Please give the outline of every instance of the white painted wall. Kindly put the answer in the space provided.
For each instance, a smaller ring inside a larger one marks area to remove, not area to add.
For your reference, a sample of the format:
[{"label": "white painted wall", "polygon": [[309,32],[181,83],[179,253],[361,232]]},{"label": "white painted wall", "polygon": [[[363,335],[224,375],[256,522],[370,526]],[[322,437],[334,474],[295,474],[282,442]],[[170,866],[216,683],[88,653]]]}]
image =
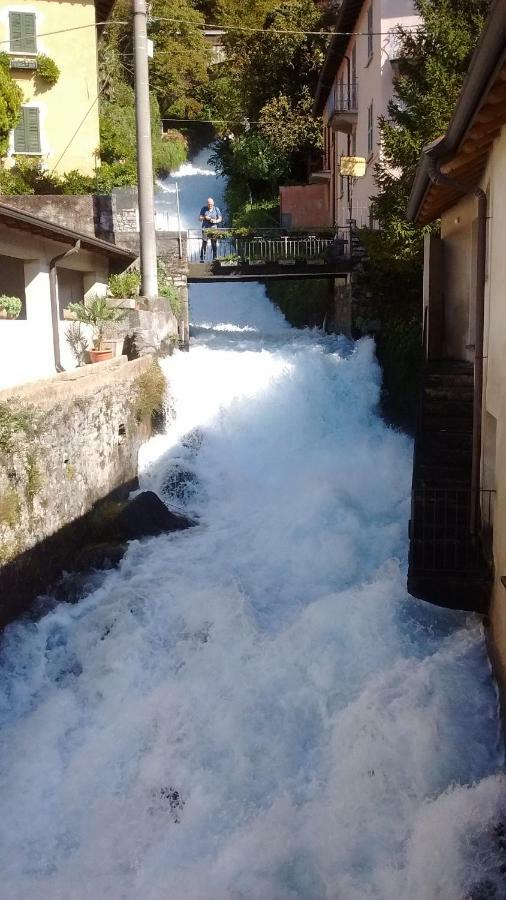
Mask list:
[{"label": "white painted wall", "polygon": [[[0,226],[0,253],[23,260],[25,276],[26,319],[12,320],[0,319],[0,389],[52,376],[55,372],[49,278],[49,265],[52,258],[70,248],[69,246],[16,229]],[[108,260],[103,254],[82,251],[65,261],[65,267],[84,272],[85,297],[95,293],[102,294],[106,292],[108,276]],[[60,349],[63,367],[70,370],[76,367],[76,361],[64,336],[69,323],[61,318],[58,324]],[[91,346],[91,329],[85,329],[88,335]]]},{"label": "white painted wall", "polygon": [[[358,36],[350,38],[345,54],[351,59],[355,47],[358,88],[358,117],[356,133],[351,142],[351,154],[367,158],[366,176],[354,181],[352,194],[353,202],[353,214],[359,224],[368,224],[370,198],[376,191],[374,180],[374,166],[381,156],[378,123],[378,118],[387,114],[388,104],[393,95],[393,72],[390,60],[395,48],[390,33],[399,23],[405,26],[417,25],[420,19],[411,0],[372,0],[364,3],[355,28]],[[341,183],[337,178],[337,224],[344,225],[348,218],[347,187],[346,179]],[[336,159],[337,167],[340,156],[348,154],[348,140],[346,134],[338,133],[336,137]],[[367,30],[368,10],[372,3],[373,13],[373,53],[369,59]],[[373,106],[373,152],[368,154],[368,109],[371,102]],[[346,85],[348,81],[348,63],[344,58],[333,83],[337,85],[342,77]],[[324,122],[328,119],[332,103],[332,91],[324,115]]]}]

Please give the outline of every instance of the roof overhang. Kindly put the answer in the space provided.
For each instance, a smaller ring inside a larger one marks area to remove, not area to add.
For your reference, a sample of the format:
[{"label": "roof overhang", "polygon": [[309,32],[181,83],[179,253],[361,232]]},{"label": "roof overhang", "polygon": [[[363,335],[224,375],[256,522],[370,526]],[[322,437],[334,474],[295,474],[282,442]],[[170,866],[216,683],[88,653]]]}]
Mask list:
[{"label": "roof overhang", "polygon": [[40,218],[0,203],[0,225],[38,235],[44,238],[73,246],[80,240],[81,249],[104,254],[111,260],[117,263],[122,263],[126,266],[136,259],[137,254],[125,249],[120,248],[110,242],[71,230],[61,226],[54,225]]},{"label": "roof overhang", "polygon": [[321,116],[338,70],[346,53],[347,47],[350,41],[350,33],[355,30],[356,24],[365,0],[344,0],[340,8],[332,37],[320,75],[316,90],[313,108],[313,115]]},{"label": "roof overhang", "polygon": [[[408,219],[420,225],[425,225],[435,220],[446,210],[452,207],[465,193],[477,185],[486,167],[491,147],[506,121],[506,7],[505,0],[495,0],[478,45],[474,54],[446,135],[423,150],[417,170],[408,205],[407,214]],[[437,170],[458,182],[461,187],[453,187],[446,182],[438,184],[432,181],[431,174]]]}]

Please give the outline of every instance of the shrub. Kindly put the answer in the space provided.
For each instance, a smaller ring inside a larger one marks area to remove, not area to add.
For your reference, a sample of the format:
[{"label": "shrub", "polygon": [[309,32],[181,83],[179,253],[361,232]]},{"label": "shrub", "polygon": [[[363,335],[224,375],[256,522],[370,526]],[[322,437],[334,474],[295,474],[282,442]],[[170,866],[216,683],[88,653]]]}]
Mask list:
[{"label": "shrub", "polygon": [[60,71],[56,63],[51,58],[44,54],[37,54],[37,75],[45,81],[50,87],[56,84],[60,75]]},{"label": "shrub", "polygon": [[108,282],[108,291],[110,295],[115,298],[133,298],[138,296],[140,287],[140,274],[136,269],[119,274],[111,275]]},{"label": "shrub", "polygon": [[182,314],[182,303],[177,288],[169,282],[165,282],[161,281],[159,284],[159,295],[167,299],[174,315],[179,319]]},{"label": "shrub", "polygon": [[136,382],[137,390],[137,395],[135,403],[135,412],[136,418],[139,423],[147,419],[151,419],[153,416],[162,412],[165,398],[167,385],[165,377],[158,363],[154,361],[149,369],[140,376]]},{"label": "shrub", "polygon": [[0,309],[6,312],[8,318],[17,318],[21,312],[22,306],[22,302],[20,298],[14,296],[0,295]]},{"label": "shrub", "polygon": [[128,311],[120,308],[111,306],[108,301],[107,297],[99,296],[95,296],[85,303],[73,303],[69,305],[69,309],[73,312],[78,320],[84,324],[89,325],[93,328],[94,347],[99,350],[103,349],[105,324],[119,321],[124,318]]}]

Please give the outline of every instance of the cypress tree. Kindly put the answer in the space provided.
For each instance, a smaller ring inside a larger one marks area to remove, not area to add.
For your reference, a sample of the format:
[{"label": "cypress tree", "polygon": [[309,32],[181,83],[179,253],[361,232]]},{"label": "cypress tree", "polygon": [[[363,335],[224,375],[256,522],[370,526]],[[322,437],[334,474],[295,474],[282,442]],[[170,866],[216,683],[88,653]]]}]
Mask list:
[{"label": "cypress tree", "polygon": [[395,258],[398,263],[421,263],[422,241],[420,231],[406,221],[406,208],[422,147],[445,134],[490,5],[490,0],[414,0],[422,19],[421,27],[415,30],[399,27],[400,54],[399,75],[396,80],[394,97],[388,108],[388,116],[379,119],[383,157],[376,167],[375,178],[378,190],[373,200],[373,213],[383,230],[382,253]]}]

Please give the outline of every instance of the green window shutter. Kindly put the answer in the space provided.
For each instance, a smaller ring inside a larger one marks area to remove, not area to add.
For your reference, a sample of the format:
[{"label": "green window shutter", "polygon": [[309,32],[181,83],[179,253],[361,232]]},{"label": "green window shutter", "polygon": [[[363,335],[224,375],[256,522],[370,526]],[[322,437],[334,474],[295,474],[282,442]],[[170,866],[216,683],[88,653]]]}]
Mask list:
[{"label": "green window shutter", "polygon": [[39,112],[38,108],[32,107],[23,107],[21,113],[21,118],[19,123],[14,130],[14,153],[31,153],[35,154],[41,152],[39,118]]},{"label": "green window shutter", "polygon": [[39,116],[39,109],[34,107],[25,109],[27,122],[27,133],[28,153],[40,153],[41,151]]},{"label": "green window shutter", "polygon": [[34,13],[9,12],[10,41],[10,48],[11,52],[20,53],[36,53],[36,17]]}]

